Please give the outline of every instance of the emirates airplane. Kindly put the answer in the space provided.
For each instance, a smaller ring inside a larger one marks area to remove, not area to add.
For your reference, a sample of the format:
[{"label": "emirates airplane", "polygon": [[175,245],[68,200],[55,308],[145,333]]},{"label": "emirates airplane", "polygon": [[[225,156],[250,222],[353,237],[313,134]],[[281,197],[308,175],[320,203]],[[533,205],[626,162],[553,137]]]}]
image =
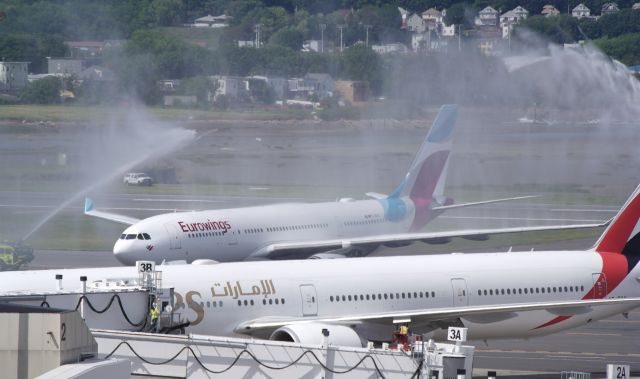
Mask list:
[{"label": "emirates airplane", "polygon": [[207,259],[223,262],[248,260],[318,258],[332,258],[367,255],[381,245],[402,246],[417,241],[440,243],[454,237],[485,240],[488,234],[603,226],[599,224],[498,229],[429,233],[419,232],[428,222],[447,209],[533,197],[525,196],[461,204],[455,204],[443,194],[457,111],[456,105],[444,105],[440,110],[427,136],[403,180],[390,195],[367,193],[372,199],[355,201],[350,199],[343,199],[336,202],[279,204],[229,209],[165,213],[141,220],[94,209],[91,199],[85,201],[85,214],[130,225],[115,243],[113,251],[118,260],[125,264],[132,264],[138,260],[169,261]]},{"label": "emirates airplane", "polygon": [[[323,329],[328,329],[331,344],[362,346],[366,340],[387,341],[398,324],[408,324],[413,332],[439,337],[449,326],[467,327],[470,339],[534,337],[572,328],[628,311],[640,305],[640,185],[592,249],[585,251],[565,251],[490,253],[339,259],[167,265],[161,265],[163,286],[175,289],[173,309],[187,319],[186,332],[229,336],[248,336],[319,345]],[[88,283],[101,280],[121,281],[138,280],[138,270],[134,267],[112,267],[108,268],[0,272],[0,297],[31,290],[45,295],[56,289],[54,275],[63,274],[63,288],[77,288],[79,275],[87,276]]]}]

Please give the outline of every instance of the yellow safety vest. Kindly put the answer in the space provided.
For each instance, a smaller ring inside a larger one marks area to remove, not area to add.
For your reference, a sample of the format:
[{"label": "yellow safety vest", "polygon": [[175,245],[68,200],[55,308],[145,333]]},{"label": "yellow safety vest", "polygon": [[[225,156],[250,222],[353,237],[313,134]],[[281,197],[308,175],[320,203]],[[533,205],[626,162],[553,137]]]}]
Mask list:
[{"label": "yellow safety vest", "polygon": [[159,314],[158,310],[154,307],[155,308],[152,308],[150,312],[151,318],[152,320],[156,320],[158,318]]}]

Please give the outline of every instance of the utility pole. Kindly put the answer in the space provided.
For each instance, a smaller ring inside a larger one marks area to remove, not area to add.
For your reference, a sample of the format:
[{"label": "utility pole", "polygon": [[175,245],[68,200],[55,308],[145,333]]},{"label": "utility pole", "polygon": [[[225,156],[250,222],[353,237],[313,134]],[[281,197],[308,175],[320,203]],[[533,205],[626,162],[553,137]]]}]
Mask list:
[{"label": "utility pole", "polygon": [[341,24],[337,25],[337,27],[340,31],[340,52],[343,52],[344,45],[343,44],[343,29],[347,27],[346,26],[345,24]]},{"label": "utility pole", "polygon": [[462,24],[459,24],[458,37],[458,48],[460,52],[461,50],[461,38],[462,28]]},{"label": "utility pole", "polygon": [[369,24],[364,24],[363,26],[365,27],[366,33],[366,47],[368,47],[369,39],[369,29],[373,26]]},{"label": "utility pole", "polygon": [[319,24],[319,25],[321,32],[321,53],[325,52],[324,51],[324,30],[325,30],[327,25],[324,23]]},{"label": "utility pole", "polygon": [[258,48],[260,47],[260,34],[261,24],[255,24],[254,27],[254,32],[256,33],[255,40],[255,47]]}]

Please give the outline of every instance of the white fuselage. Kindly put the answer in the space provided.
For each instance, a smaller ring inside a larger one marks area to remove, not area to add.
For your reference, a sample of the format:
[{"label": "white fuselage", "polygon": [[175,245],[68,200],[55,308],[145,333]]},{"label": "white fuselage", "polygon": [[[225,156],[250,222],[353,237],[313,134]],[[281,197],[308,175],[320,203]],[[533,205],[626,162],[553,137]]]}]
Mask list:
[{"label": "white fuselage", "polygon": [[[640,284],[635,280],[640,270],[636,267],[617,284],[599,283],[600,291],[592,292],[597,277],[603,277],[603,258],[598,252],[560,252],[461,254],[337,260],[314,260],[226,263],[210,265],[181,265],[157,266],[163,276],[163,286],[175,288],[176,311],[192,323],[187,332],[232,336],[242,322],[271,317],[301,319],[312,317],[334,317],[468,306],[498,305],[583,299],[592,291],[590,296],[606,298],[634,297],[640,295]],[[495,338],[528,337],[552,333],[627,311],[634,306],[624,305],[608,305],[591,308],[584,313],[554,321],[558,317],[547,310],[520,312],[506,319],[479,317],[461,318],[463,325],[469,328],[469,338]],[[133,277],[137,275],[134,267],[0,273],[0,284],[3,291],[20,290],[46,291],[56,289],[55,274],[64,274],[64,288],[78,287],[78,275],[88,275],[88,282],[108,278]],[[353,327],[364,338],[374,340],[390,339],[392,324],[362,322]],[[410,326],[414,332],[429,332],[434,326],[414,324]]]},{"label": "white fuselage", "polygon": [[[114,246],[114,254],[124,264],[133,264],[139,260],[155,260],[158,264],[162,261],[208,259],[224,262],[244,260],[264,247],[274,243],[325,240],[393,233],[409,231],[415,214],[413,202],[409,198],[397,199],[402,202],[402,217],[388,217],[385,200],[343,201],[307,204],[303,203],[282,204],[230,209],[162,214],[145,219],[127,228]],[[144,233],[151,238],[145,240],[140,236]]]}]

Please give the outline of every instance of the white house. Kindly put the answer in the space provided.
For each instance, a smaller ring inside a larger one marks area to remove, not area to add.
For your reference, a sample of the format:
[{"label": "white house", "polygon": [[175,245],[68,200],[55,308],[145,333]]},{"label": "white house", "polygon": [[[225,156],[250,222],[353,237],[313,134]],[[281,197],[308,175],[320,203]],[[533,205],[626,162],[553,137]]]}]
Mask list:
[{"label": "white house", "polygon": [[509,38],[514,26],[527,18],[529,14],[527,10],[520,6],[518,6],[512,10],[506,12],[500,16],[500,23],[502,30],[502,38]]},{"label": "white house", "polygon": [[371,47],[373,51],[379,54],[400,53],[404,53],[408,52],[408,49],[404,44],[400,43],[389,43],[391,44],[376,45],[372,45]]},{"label": "white house", "polygon": [[214,100],[220,96],[223,95],[233,98],[237,98],[241,95],[243,90],[241,78],[226,76],[215,75],[210,77],[210,78],[216,86],[216,89],[214,93]]},{"label": "white house", "polygon": [[591,16],[590,11],[591,10],[582,3],[579,4],[573,8],[571,13],[573,17],[579,19],[584,18],[588,18]]},{"label": "white house", "polygon": [[196,19],[192,25],[194,27],[202,27],[221,28],[228,27],[230,20],[233,18],[224,14],[217,16],[213,16],[209,14],[209,15]]},{"label": "white house", "polygon": [[601,12],[602,15],[608,14],[615,13],[619,11],[619,9],[618,5],[614,2],[610,2],[602,5]]},{"label": "white house", "polygon": [[475,25],[480,26],[497,26],[499,19],[499,13],[495,9],[490,6],[488,6],[481,10],[475,20]]},{"label": "white house", "polygon": [[407,26],[407,30],[408,30],[415,33],[424,33],[427,29],[427,24],[424,19],[417,14],[415,13],[413,14],[407,18],[406,24]]},{"label": "white house", "polygon": [[28,81],[28,74],[27,70],[28,66],[28,62],[0,62],[0,91],[13,91],[18,90],[26,86]]},{"label": "white house", "polygon": [[559,10],[552,5],[548,4],[544,6],[542,11],[541,14],[542,15],[546,17],[550,17],[555,16],[560,14]]}]

